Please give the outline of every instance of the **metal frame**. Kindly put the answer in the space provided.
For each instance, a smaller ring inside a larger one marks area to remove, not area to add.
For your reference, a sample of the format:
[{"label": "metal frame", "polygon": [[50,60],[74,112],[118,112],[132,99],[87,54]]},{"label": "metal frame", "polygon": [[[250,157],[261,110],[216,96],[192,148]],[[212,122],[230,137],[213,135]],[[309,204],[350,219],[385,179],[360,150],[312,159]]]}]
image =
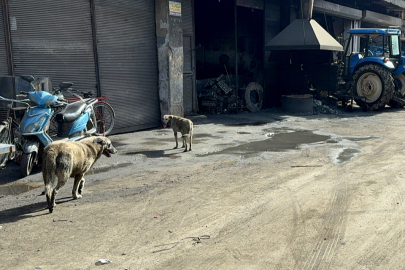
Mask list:
[{"label": "metal frame", "polygon": [[1,2],[3,14],[2,13],[5,35],[5,40],[7,56],[8,73],[13,76],[14,74],[14,68],[13,55],[11,43],[11,36],[9,18],[8,5],[8,1],[6,0],[1,0]]}]

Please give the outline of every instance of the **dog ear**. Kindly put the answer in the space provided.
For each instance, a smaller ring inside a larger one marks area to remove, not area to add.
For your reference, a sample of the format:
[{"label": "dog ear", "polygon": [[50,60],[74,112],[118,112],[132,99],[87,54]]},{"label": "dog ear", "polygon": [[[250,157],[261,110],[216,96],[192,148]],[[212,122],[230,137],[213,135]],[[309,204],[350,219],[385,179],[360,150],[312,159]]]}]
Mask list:
[{"label": "dog ear", "polygon": [[97,138],[92,142],[100,144],[103,146],[107,144],[102,138]]}]

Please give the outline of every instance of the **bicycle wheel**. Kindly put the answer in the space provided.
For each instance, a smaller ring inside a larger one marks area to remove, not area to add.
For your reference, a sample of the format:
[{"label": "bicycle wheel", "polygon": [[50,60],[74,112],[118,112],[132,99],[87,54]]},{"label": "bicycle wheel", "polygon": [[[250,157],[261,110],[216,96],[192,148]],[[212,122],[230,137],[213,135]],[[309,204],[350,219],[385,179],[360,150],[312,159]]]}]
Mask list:
[{"label": "bicycle wheel", "polygon": [[112,130],[114,125],[114,112],[112,108],[108,103],[102,102],[98,102],[94,104],[94,111],[96,116],[97,124],[97,130],[95,134],[105,136],[111,133]]},{"label": "bicycle wheel", "polygon": [[[9,126],[7,122],[3,122],[3,123],[4,124],[0,125],[0,143],[9,144],[13,143],[11,142],[12,138],[11,139],[11,134]],[[10,153],[6,153],[4,154],[0,154],[0,167],[4,167],[9,159],[10,155]]]}]

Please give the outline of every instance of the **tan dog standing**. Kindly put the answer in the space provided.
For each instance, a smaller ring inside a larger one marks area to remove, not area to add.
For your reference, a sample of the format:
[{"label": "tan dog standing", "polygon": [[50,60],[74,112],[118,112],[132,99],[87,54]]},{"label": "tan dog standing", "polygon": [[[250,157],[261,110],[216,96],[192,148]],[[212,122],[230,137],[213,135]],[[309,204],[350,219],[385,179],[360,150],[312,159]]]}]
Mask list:
[{"label": "tan dog standing", "polygon": [[181,147],[185,148],[184,152],[188,152],[186,138],[189,138],[189,151],[192,151],[192,146],[193,126],[193,122],[190,120],[179,116],[171,115],[164,115],[163,118],[163,125],[165,129],[168,124],[173,130],[176,144],[177,145],[173,148],[176,149],[178,148],[178,143],[177,132],[181,132],[183,141],[183,146]]},{"label": "tan dog standing", "polygon": [[[65,185],[70,177],[74,177],[74,183],[72,191],[72,197],[75,199],[79,199],[83,190],[85,179],[83,178],[85,174],[103,154],[108,157],[117,152],[107,137],[97,137],[93,136],[79,141],[71,142],[54,142],[48,145],[44,150],[42,174],[45,186],[45,193],[47,200],[50,214],[55,206],[55,199],[59,189]],[[58,179],[56,187],[53,188],[56,178]]]}]

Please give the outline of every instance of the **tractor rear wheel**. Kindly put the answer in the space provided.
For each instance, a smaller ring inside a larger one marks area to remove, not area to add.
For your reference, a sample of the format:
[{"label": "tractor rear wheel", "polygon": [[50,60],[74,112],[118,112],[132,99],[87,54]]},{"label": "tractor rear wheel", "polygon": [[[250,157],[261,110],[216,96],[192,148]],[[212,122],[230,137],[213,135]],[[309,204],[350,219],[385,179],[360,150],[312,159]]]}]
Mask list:
[{"label": "tractor rear wheel", "polygon": [[384,107],[391,99],[394,93],[395,85],[392,77],[390,72],[385,68],[379,65],[375,64],[366,64],[358,69],[353,76],[353,80],[355,89],[354,90],[355,94],[359,96],[365,98],[360,98],[354,99],[359,106],[363,107],[367,105],[369,109],[373,110],[377,110]]}]

